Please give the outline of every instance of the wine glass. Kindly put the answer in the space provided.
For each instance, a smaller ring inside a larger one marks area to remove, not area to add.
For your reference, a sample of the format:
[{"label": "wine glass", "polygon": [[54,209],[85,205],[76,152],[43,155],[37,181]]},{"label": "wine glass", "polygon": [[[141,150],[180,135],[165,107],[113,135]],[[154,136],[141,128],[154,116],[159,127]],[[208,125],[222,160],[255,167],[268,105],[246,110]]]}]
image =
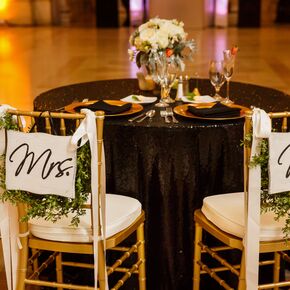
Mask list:
[{"label": "wine glass", "polygon": [[176,78],[177,74],[177,65],[169,61],[169,58],[167,57],[165,52],[160,52],[156,55],[155,60],[155,66],[153,72],[153,77],[156,82],[160,84],[161,88],[161,98],[159,102],[160,103],[155,104],[155,106],[160,107],[167,107],[169,103],[174,103],[175,101],[174,100],[170,98],[170,92]]},{"label": "wine glass", "polygon": [[235,57],[231,52],[231,50],[224,50],[223,53],[224,58],[223,63],[223,68],[224,74],[227,84],[227,88],[226,99],[222,102],[227,103],[232,103],[234,102],[230,100],[229,94],[230,84],[230,80],[233,74],[235,61]]},{"label": "wine glass", "polygon": [[223,68],[223,63],[220,61],[212,60],[210,63],[209,74],[209,78],[211,83],[214,87],[215,88],[215,92],[214,99],[218,101],[222,101],[223,99],[219,94],[220,89],[224,83],[225,82],[225,78]]}]

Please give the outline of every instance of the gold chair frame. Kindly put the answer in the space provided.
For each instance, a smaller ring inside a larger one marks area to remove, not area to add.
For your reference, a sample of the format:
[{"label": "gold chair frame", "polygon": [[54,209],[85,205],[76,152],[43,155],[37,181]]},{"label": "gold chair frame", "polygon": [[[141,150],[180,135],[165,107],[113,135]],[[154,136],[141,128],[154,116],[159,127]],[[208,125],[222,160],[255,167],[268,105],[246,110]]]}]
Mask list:
[{"label": "gold chair frame", "polygon": [[[208,274],[222,286],[223,288],[228,290],[233,289],[228,283],[219,276],[218,272],[230,271],[238,277],[238,290],[246,290],[245,273],[245,256],[243,243],[242,239],[233,235],[224,232],[207,219],[200,209],[199,209],[194,212],[195,228],[194,257],[193,264],[193,290],[199,290],[200,286],[200,274]],[[274,257],[272,260],[260,261],[259,265],[273,265],[273,283],[259,285],[258,289],[272,289],[277,290],[281,287],[290,285],[290,281],[279,282],[279,275],[281,258],[290,263],[290,257],[284,252],[290,249],[290,245],[283,240],[273,241],[260,242],[260,253],[274,253]],[[218,252],[236,249],[242,251],[241,261],[241,265],[233,265],[221,256]],[[247,197],[248,191],[248,186],[249,166],[251,150],[250,147],[244,146],[244,191]],[[203,229],[224,244],[222,246],[212,247],[207,246],[202,240]],[[282,120],[281,132],[287,132],[287,120],[290,116],[290,112],[280,112],[278,113],[269,113],[271,120],[278,118]],[[251,132],[252,126],[251,120],[252,116],[252,111],[248,110],[245,117],[244,137]],[[211,268],[201,260],[203,254],[207,254],[220,263],[221,266]]]},{"label": "gold chair frame", "polygon": [[[30,285],[54,287],[59,290],[67,288],[68,289],[91,290],[95,289],[94,287],[81,285],[74,285],[63,282],[63,267],[66,266],[93,269],[93,264],[82,263],[62,260],[62,253],[87,254],[94,254],[93,243],[74,243],[53,241],[41,239],[31,235],[24,237],[21,234],[27,233],[29,229],[28,223],[24,222],[19,222],[20,240],[23,248],[20,250],[18,270],[17,271],[17,290],[24,290],[26,285]],[[146,290],[145,259],[144,223],[145,217],[143,210],[136,220],[128,227],[105,241],[106,249],[121,252],[122,256],[110,267],[107,266],[107,274],[110,275],[114,272],[120,272],[124,274],[110,290],[116,290],[120,288],[128,278],[134,274],[138,274],[139,286],[139,290]],[[9,110],[9,114],[17,116],[17,122],[21,131],[25,130],[21,121],[21,116],[30,118],[33,126],[36,122],[36,118],[45,118],[45,132],[51,134],[52,130],[50,119],[59,119],[59,127],[60,135],[66,135],[66,127],[65,120],[70,120],[75,122],[76,129],[85,115],[83,114],[76,114],[45,112],[32,112]],[[98,157],[98,183],[99,181],[98,193],[99,199],[101,194],[102,180],[101,176],[103,139],[104,112],[98,111],[96,114]],[[98,264],[99,274],[98,281],[99,285],[98,289],[105,290],[105,273],[103,270],[106,263],[104,255],[104,241],[98,241]],[[39,280],[39,274],[55,260],[56,267],[56,282]],[[129,247],[120,244],[133,233],[136,233],[136,242]],[[38,265],[38,258],[42,251],[50,251],[53,253],[40,265]],[[125,260],[134,254],[137,255],[135,263],[128,268],[122,265]],[[19,217],[25,215],[27,207],[23,204],[18,204],[18,211]],[[28,270],[28,264],[33,270],[31,274]],[[33,132],[38,132],[37,127],[35,124]],[[29,258],[29,248],[32,254]],[[85,208],[92,208],[89,204]]]}]

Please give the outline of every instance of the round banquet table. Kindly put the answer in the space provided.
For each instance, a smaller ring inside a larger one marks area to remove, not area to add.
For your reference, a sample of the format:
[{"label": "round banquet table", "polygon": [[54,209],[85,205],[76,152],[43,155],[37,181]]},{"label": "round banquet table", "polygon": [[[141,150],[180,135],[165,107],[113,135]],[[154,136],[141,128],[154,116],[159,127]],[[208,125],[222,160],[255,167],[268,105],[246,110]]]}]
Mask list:
[{"label": "round banquet table", "polygon": [[[106,117],[104,135],[106,160],[107,192],[128,195],[138,199],[142,204],[146,214],[145,236],[146,240],[147,278],[147,290],[192,290],[192,269],[194,230],[193,214],[195,209],[200,208],[204,197],[210,195],[238,191],[243,191],[243,153],[240,145],[243,134],[243,119],[236,119],[221,121],[193,119],[177,116],[178,124],[166,124],[159,114],[159,108],[154,107],[157,112],[154,118],[139,123],[127,121],[131,116]],[[53,110],[69,104],[76,100],[119,99],[131,94],[139,94],[151,96],[154,92],[139,91],[137,79],[120,79],[80,83],[56,88],[41,94],[34,99],[34,110]],[[232,99],[237,103],[249,107],[253,105],[269,111],[289,110],[290,102],[290,96],[274,89],[248,84],[236,82],[231,82]],[[189,86],[191,90],[197,85],[202,95],[208,94],[213,95],[213,89],[208,80],[204,79],[190,80]],[[208,284],[200,289],[220,289],[216,282],[212,285]],[[151,109],[155,104],[144,105],[144,111]],[[224,87],[220,94],[225,95]],[[176,103],[172,106],[180,105]]]}]

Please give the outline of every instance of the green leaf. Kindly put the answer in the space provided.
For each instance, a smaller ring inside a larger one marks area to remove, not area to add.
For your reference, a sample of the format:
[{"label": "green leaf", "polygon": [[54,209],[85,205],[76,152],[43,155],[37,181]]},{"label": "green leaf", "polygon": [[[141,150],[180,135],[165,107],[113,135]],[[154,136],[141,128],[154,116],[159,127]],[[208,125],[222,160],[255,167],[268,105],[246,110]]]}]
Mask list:
[{"label": "green leaf", "polygon": [[193,92],[189,92],[186,94],[186,98],[191,101],[194,101],[196,94]]},{"label": "green leaf", "polygon": [[141,101],[136,95],[132,95],[132,99],[136,101]]},{"label": "green leaf", "polygon": [[146,65],[148,62],[149,58],[148,54],[143,51],[139,51],[136,56],[136,63],[139,69],[140,68],[141,68],[142,65]]}]

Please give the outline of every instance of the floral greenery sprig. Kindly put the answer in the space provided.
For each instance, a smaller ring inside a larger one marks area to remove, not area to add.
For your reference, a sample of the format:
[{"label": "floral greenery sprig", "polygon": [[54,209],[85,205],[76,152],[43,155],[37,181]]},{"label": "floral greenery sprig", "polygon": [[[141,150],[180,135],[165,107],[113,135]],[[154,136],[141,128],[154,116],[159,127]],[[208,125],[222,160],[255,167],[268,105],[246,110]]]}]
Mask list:
[{"label": "floral greenery sprig", "polygon": [[[67,216],[71,212],[73,215],[71,222],[71,226],[77,226],[80,221],[80,216],[85,214],[85,210],[83,206],[89,198],[89,192],[91,192],[90,171],[90,162],[91,158],[89,145],[86,144],[77,150],[77,168],[75,184],[75,199],[52,195],[45,195],[33,194],[25,191],[15,190],[6,190],[5,181],[4,154],[0,158],[0,164],[4,164],[0,168],[0,185],[3,189],[3,192],[0,196],[0,201],[8,201],[15,205],[19,203],[23,203],[27,205],[27,214],[21,218],[21,221],[27,221],[33,218],[43,218],[50,221],[55,222],[63,216]],[[13,122],[11,115],[6,114],[3,118],[0,118],[0,128],[16,130],[18,129],[17,125]]]},{"label": "floral greenery sprig", "polygon": [[[259,165],[261,166],[261,211],[265,213],[271,211],[275,213],[275,219],[285,218],[285,225],[283,228],[283,232],[287,239],[290,233],[290,192],[284,192],[273,194],[268,194],[268,186],[269,182],[268,169],[269,153],[268,140],[264,139],[259,143],[260,150],[260,154],[252,158],[250,165],[252,167]],[[250,134],[245,137],[244,144],[247,146],[251,146],[252,138],[252,134]]]},{"label": "floral greenery sprig", "polygon": [[2,116],[1,114],[0,119],[0,129],[15,130],[19,129],[18,128],[17,124],[14,121],[11,115],[7,114],[5,114]]}]

